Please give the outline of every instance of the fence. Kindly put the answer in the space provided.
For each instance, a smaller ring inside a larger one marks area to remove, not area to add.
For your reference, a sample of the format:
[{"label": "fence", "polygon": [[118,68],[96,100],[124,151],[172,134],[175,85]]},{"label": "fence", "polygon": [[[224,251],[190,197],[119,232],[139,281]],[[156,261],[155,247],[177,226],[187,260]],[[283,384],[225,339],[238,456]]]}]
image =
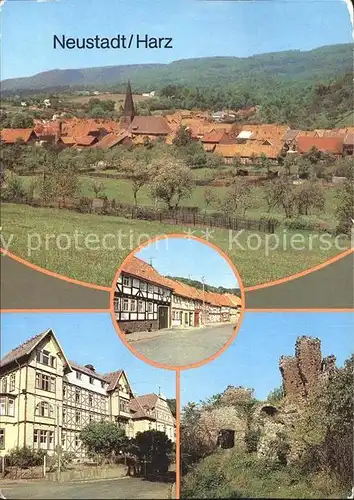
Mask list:
[{"label": "fence", "polygon": [[251,230],[269,233],[274,233],[279,222],[271,219],[249,220],[241,218],[230,217],[221,213],[203,214],[197,211],[199,207],[184,207],[177,210],[166,210],[154,209],[147,207],[138,207],[134,205],[116,203],[115,200],[101,199],[82,198],[78,200],[74,199],[69,199],[45,203],[37,198],[31,199],[13,200],[3,199],[4,202],[8,202],[22,204],[27,204],[34,207],[59,208],[63,208],[83,213],[89,213],[130,218],[138,220],[157,221],[168,224],[180,225],[199,226],[211,228],[220,228],[232,230]]}]

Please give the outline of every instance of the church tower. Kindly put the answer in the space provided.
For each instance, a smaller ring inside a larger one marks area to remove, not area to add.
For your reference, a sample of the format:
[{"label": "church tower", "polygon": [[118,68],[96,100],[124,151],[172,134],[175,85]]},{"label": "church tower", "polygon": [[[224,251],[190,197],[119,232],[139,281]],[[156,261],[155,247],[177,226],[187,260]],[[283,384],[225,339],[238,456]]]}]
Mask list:
[{"label": "church tower", "polygon": [[128,81],[125,98],[124,106],[123,110],[123,114],[120,121],[121,125],[122,125],[126,128],[129,126],[133,119],[135,115],[134,103],[133,101],[132,92],[131,88],[130,81]]}]

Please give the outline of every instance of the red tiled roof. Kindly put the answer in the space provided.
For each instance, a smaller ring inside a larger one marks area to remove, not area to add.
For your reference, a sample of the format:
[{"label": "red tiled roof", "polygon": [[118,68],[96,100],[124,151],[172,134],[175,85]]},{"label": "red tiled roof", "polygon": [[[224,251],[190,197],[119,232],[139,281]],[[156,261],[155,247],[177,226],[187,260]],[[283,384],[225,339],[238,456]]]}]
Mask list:
[{"label": "red tiled roof", "polygon": [[219,130],[212,129],[211,131],[203,135],[202,139],[200,140],[204,143],[219,143],[222,139],[225,134],[226,134],[226,130],[221,129]]},{"label": "red tiled roof", "polygon": [[126,273],[162,286],[167,288],[172,289],[172,288],[166,279],[155,270],[151,265],[136,257],[132,256],[125,262],[122,271]]},{"label": "red tiled roof", "polygon": [[108,149],[118,144],[122,141],[129,136],[126,131],[124,131],[118,135],[114,133],[110,133],[104,136],[98,143],[94,145],[95,148],[99,148]]},{"label": "red tiled roof", "polygon": [[19,129],[3,128],[0,133],[1,141],[5,143],[6,144],[12,144],[16,142],[18,140],[22,140],[27,143],[30,139],[34,137],[34,132],[33,128],[17,128]]},{"label": "red tiled roof", "polygon": [[81,146],[89,146],[96,141],[97,141],[97,138],[93,136],[87,135],[86,136],[76,137],[75,136],[75,141],[76,145]]},{"label": "red tiled roof", "polygon": [[171,129],[168,124],[167,120],[162,116],[135,116],[128,128],[128,132],[135,134],[156,135],[167,135],[171,133]]},{"label": "red tiled roof", "polygon": [[258,157],[262,154],[266,155],[269,159],[270,158],[276,159],[280,153],[282,148],[280,144],[276,146],[270,145],[264,145],[257,142],[251,142],[246,143],[242,144],[217,144],[214,152],[224,157],[233,157],[238,156],[246,158],[250,158],[254,155]]},{"label": "red tiled roof", "polygon": [[299,153],[306,153],[310,151],[312,147],[316,147],[320,151],[331,154],[342,154],[343,150],[343,137],[317,137],[297,136],[297,145]]}]

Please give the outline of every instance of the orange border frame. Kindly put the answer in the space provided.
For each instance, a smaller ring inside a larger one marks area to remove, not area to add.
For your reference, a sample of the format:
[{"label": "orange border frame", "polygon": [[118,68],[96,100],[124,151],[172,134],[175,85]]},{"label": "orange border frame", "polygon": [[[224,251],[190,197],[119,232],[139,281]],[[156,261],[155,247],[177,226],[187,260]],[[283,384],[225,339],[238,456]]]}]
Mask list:
[{"label": "orange border frame", "polygon": [[[191,235],[174,233],[166,236],[164,235],[155,237],[141,244],[126,257],[120,265],[113,279],[110,296],[110,311],[114,327],[125,346],[137,357],[141,360],[158,368],[173,370],[177,372],[188,369],[199,367],[215,359],[229,347],[235,339],[241,325],[245,308],[245,296],[243,284],[239,274],[236,268],[227,255],[215,245],[201,238]],[[218,352],[201,361],[187,365],[176,366],[163,364],[146,357],[134,349],[128,341],[125,334],[121,330],[115,318],[114,305],[114,293],[118,276],[119,276],[126,262],[141,249],[146,247],[161,240],[168,240],[169,238],[194,240],[207,245],[214,250],[227,261],[237,280],[241,291],[241,313],[237,325],[234,327],[233,332],[229,339]]]}]

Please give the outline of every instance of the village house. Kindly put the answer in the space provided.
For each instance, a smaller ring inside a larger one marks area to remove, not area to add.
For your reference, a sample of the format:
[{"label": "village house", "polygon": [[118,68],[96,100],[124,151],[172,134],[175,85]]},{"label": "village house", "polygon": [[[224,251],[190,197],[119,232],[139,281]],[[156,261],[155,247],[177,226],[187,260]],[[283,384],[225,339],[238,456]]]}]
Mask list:
[{"label": "village house", "polygon": [[158,395],[154,393],[133,398],[130,402],[129,407],[131,413],[135,432],[142,432],[150,430],[157,430],[165,433],[172,442],[176,442],[176,422],[167,403],[165,396],[161,393]]},{"label": "village house", "polygon": [[84,457],[86,453],[80,440],[80,431],[91,422],[110,421],[125,429],[127,437],[133,437],[146,426],[164,431],[166,426],[166,433],[170,439],[174,441],[174,419],[164,397],[148,395],[148,402],[153,401],[154,412],[145,410],[142,415],[137,415],[136,407],[143,396],[135,397],[125,372],[121,370],[104,375],[97,373],[93,365],[88,364],[83,366],[68,360],[53,330],[49,329],[25,342],[5,355],[0,364],[0,456],[17,447],[29,447],[33,449],[42,449],[54,454],[57,445],[61,446],[63,451],[73,452],[77,458]]},{"label": "village house", "polygon": [[235,157],[239,158],[242,164],[252,164],[255,158],[258,158],[264,155],[274,164],[278,163],[278,158],[282,151],[282,145],[275,146],[267,144],[261,144],[254,142],[256,143],[234,144],[217,144],[214,150],[214,153],[219,154],[223,159],[225,164],[232,164]]},{"label": "village house", "polygon": [[172,289],[166,279],[162,276],[150,265],[140,259],[133,256],[125,263],[122,271],[117,281],[114,297],[114,309],[116,314],[116,318],[122,330],[128,333],[134,331],[150,331],[170,327],[170,310]]},{"label": "village house", "polygon": [[317,149],[317,150],[322,152],[333,156],[336,158],[341,158],[343,155],[343,148],[344,138],[339,136],[333,136],[311,137],[299,135],[296,139],[296,148],[297,152],[301,155],[305,153],[309,153],[313,147]]},{"label": "village house", "polygon": [[236,324],[238,320],[241,304],[241,299],[235,295],[203,291],[181,282],[161,275],[149,264],[135,257],[131,257],[125,264],[117,281],[114,297],[114,308],[116,319],[122,331],[126,333],[149,331],[165,328],[191,328],[213,323],[230,322]]},{"label": "village house", "polygon": [[173,292],[171,304],[171,327],[193,327],[200,326],[201,322],[201,313],[200,315],[202,300],[198,298],[198,294],[196,290],[186,286],[184,284],[177,281],[165,278],[173,289]]},{"label": "village house", "polygon": [[0,131],[0,141],[2,145],[12,145],[19,141],[20,141],[26,144],[32,143],[36,141],[36,135],[33,128],[27,128],[17,129],[5,128]]}]

